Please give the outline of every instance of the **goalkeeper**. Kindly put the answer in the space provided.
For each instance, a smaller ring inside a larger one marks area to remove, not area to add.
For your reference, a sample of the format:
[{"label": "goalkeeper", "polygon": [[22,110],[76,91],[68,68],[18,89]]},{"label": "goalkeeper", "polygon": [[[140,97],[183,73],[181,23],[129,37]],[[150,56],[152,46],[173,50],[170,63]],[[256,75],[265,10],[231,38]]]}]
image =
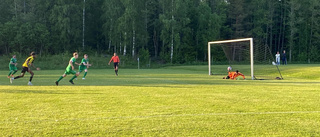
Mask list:
[{"label": "goalkeeper", "polygon": [[228,76],[227,77],[223,77],[223,79],[230,79],[234,80],[235,79],[239,76],[240,76],[244,77],[242,78],[245,79],[245,76],[237,70],[234,72],[228,71]]}]

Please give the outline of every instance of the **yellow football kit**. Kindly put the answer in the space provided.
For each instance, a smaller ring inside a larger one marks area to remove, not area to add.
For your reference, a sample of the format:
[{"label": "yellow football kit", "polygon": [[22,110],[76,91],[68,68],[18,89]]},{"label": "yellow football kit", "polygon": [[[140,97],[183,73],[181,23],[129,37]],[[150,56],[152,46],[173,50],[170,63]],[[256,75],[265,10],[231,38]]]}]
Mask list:
[{"label": "yellow football kit", "polygon": [[22,66],[24,67],[28,67],[27,68],[31,65],[32,62],[33,64],[34,58],[35,57],[31,56],[27,58],[25,62],[24,62]]}]

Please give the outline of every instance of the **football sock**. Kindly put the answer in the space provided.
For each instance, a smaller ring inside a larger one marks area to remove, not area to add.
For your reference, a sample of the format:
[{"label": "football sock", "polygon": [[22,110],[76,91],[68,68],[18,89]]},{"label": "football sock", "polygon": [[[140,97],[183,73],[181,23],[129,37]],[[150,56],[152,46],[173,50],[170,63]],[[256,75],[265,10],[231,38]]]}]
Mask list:
[{"label": "football sock", "polygon": [[30,76],[29,82],[30,81],[31,83],[33,76]]},{"label": "football sock", "polygon": [[61,77],[56,81],[59,82],[62,78],[63,80],[63,76],[59,76]]},{"label": "football sock", "polygon": [[83,78],[85,78],[87,74],[87,72],[85,72]]},{"label": "football sock", "polygon": [[72,80],[74,79],[78,76],[74,75],[70,80],[70,81],[74,81]]},{"label": "football sock", "polygon": [[21,77],[22,76],[18,76],[14,77],[14,79],[17,79]]},{"label": "football sock", "polygon": [[8,75],[9,77],[11,75],[12,71],[10,71]]},{"label": "football sock", "polygon": [[118,77],[118,70],[115,70],[115,73]]},{"label": "football sock", "polygon": [[13,75],[18,71],[15,71],[11,74]]}]

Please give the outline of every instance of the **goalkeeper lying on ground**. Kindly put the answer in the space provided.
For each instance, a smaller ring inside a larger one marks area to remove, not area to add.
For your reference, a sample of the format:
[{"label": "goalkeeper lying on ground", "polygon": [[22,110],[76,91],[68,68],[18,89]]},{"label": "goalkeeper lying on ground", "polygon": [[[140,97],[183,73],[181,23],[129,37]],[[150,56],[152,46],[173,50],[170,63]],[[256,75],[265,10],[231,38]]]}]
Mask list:
[{"label": "goalkeeper lying on ground", "polygon": [[237,70],[234,72],[228,71],[228,76],[227,77],[223,77],[223,79],[230,79],[234,80],[235,79],[239,76],[240,76],[244,77],[242,78],[245,79],[245,76]]}]

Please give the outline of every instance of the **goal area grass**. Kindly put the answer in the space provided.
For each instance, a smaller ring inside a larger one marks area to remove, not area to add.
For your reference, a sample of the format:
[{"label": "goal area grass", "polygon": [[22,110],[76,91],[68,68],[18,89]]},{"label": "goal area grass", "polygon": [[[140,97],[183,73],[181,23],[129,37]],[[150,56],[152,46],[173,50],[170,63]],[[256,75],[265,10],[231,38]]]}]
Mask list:
[{"label": "goal area grass", "polygon": [[[81,79],[83,73],[74,81],[75,85],[71,85],[68,81],[72,76],[66,76],[57,87],[54,82],[63,74],[64,70],[44,70],[36,71],[32,82],[34,86],[28,86],[29,74],[27,73],[24,78],[14,80],[12,85],[7,77],[8,71],[0,70],[0,136],[320,136],[320,102],[319,98],[320,80],[319,65],[310,65],[290,64],[285,66],[279,66],[284,80],[222,80],[223,75],[208,75],[208,66],[204,65],[198,66],[179,66],[154,69],[119,69],[119,76],[115,76],[113,69],[89,69],[85,80]],[[227,68],[221,67],[226,72]],[[20,69],[16,74],[20,73]]]}]

